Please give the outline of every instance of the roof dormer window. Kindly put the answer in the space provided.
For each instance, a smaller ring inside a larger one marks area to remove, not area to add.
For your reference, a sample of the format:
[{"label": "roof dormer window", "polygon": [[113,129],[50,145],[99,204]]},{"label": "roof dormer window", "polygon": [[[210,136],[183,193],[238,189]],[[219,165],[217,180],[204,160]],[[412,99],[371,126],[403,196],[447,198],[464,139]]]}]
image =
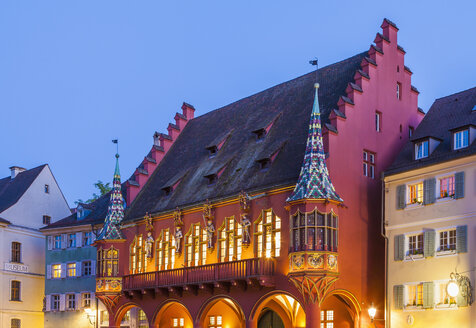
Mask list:
[{"label": "roof dormer window", "polygon": [[218,180],[218,175],[216,174],[211,174],[204,177],[208,180],[208,185],[210,186],[215,184]]},{"label": "roof dormer window", "polygon": [[456,150],[468,147],[469,143],[469,130],[467,129],[459,131],[458,131],[453,134],[454,136],[454,150]]},{"label": "roof dormer window", "polygon": [[424,140],[424,141],[417,142],[415,145],[415,159],[420,159],[428,157],[429,153],[429,142],[428,140]]},{"label": "roof dormer window", "polygon": [[256,135],[256,141],[262,141],[265,137],[267,133],[267,130],[264,128],[259,129],[252,132]]},{"label": "roof dormer window", "polygon": [[209,152],[209,156],[210,158],[216,156],[216,155],[218,151],[218,147],[216,146],[210,146],[212,147],[208,147],[207,149]]},{"label": "roof dormer window", "polygon": [[264,158],[257,161],[260,167],[260,170],[263,171],[268,170],[271,165],[272,162],[270,158]]},{"label": "roof dormer window", "polygon": [[166,196],[170,196],[170,194],[171,194],[173,190],[172,186],[167,186],[169,187],[165,187],[161,189],[164,191],[164,195]]}]

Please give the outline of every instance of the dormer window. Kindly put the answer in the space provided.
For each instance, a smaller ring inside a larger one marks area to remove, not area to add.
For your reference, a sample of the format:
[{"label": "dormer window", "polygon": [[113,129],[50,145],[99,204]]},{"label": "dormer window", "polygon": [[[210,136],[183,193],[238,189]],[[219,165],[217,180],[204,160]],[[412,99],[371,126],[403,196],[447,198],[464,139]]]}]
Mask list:
[{"label": "dormer window", "polygon": [[218,180],[218,175],[216,174],[211,174],[204,177],[207,178],[208,182],[209,187],[210,185],[214,185]]},{"label": "dormer window", "polygon": [[164,195],[166,196],[170,196],[173,190],[172,186],[167,186],[169,187],[165,187],[161,189],[164,191]]},{"label": "dormer window", "polygon": [[216,155],[218,151],[218,147],[216,146],[210,146],[212,147],[208,147],[207,149],[209,152],[209,157],[213,157],[216,156]]},{"label": "dormer window", "polygon": [[415,145],[415,159],[420,159],[428,157],[429,153],[429,141],[427,140],[423,140],[425,141],[417,142]]},{"label": "dormer window", "polygon": [[470,130],[466,129],[454,133],[454,149],[456,150],[468,147],[469,143],[469,131]]},{"label": "dormer window", "polygon": [[264,158],[257,161],[260,167],[260,170],[264,171],[265,170],[269,169],[270,165],[271,167],[271,162],[272,162],[270,158]]},{"label": "dormer window", "polygon": [[263,128],[253,131],[254,135],[255,134],[257,142],[258,141],[262,141],[265,137],[267,133],[267,130]]}]

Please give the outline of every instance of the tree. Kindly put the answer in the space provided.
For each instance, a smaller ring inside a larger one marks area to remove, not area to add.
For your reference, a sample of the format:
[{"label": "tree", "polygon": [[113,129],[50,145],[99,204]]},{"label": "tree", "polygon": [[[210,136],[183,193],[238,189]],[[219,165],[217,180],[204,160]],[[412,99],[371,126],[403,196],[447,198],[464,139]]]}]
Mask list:
[{"label": "tree", "polygon": [[74,203],[77,205],[80,203],[91,203],[98,199],[100,197],[106,194],[112,190],[112,189],[109,182],[104,184],[101,180],[98,180],[95,184],[94,182],[94,187],[99,191],[99,195],[98,193],[93,193],[92,198],[91,198],[86,201],[81,200],[83,199],[79,199]]}]

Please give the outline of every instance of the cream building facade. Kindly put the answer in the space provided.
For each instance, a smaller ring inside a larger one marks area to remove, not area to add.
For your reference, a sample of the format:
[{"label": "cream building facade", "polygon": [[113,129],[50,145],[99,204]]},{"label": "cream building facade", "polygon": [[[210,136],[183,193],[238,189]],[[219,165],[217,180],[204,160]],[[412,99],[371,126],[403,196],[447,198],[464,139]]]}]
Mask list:
[{"label": "cream building facade", "polygon": [[44,165],[28,170],[18,167],[11,167],[11,175],[0,180],[0,308],[0,327],[8,328],[27,327],[43,327],[44,316],[43,309],[45,270],[45,237],[38,229],[43,226],[69,214],[70,209],[48,165]]},{"label": "cream building facade", "polygon": [[[424,119],[385,176],[385,233],[388,242],[387,255],[387,327],[452,327],[465,328],[476,327],[476,306],[473,302],[476,275],[476,87],[460,93],[436,100]],[[455,281],[460,291],[454,298],[448,284]]]}]

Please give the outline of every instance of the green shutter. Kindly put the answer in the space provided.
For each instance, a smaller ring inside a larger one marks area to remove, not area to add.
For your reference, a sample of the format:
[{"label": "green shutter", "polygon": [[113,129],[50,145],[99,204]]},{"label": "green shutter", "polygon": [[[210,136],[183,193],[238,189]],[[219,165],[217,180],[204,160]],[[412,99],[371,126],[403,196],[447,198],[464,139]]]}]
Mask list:
[{"label": "green shutter", "polygon": [[433,257],[435,254],[435,238],[436,232],[433,230],[426,230],[428,231],[424,231],[424,257]]},{"label": "green shutter", "polygon": [[405,198],[406,185],[399,185],[396,190],[397,192],[397,209],[404,209],[406,205]]},{"label": "green shutter", "polygon": [[456,249],[457,253],[466,253],[467,251],[467,227],[466,225],[464,226],[457,226],[456,231],[457,238],[456,239]]},{"label": "green shutter", "polygon": [[397,261],[402,261],[404,258],[404,246],[405,236],[403,235],[396,235],[394,238],[394,260]]},{"label": "green shutter", "polygon": [[463,198],[464,196],[464,172],[458,172],[456,173],[455,174],[455,197],[456,199]]},{"label": "green shutter", "polygon": [[423,202],[425,205],[434,203],[435,201],[436,185],[436,181],[435,177],[430,179],[424,180],[423,185],[424,183],[423,193],[424,191],[423,198]]},{"label": "green shutter", "polygon": [[467,298],[463,295],[461,288],[459,285],[460,289],[456,297],[456,302],[458,307],[463,307],[468,306]]},{"label": "green shutter", "polygon": [[423,285],[423,308],[427,309],[429,308],[433,308],[434,306],[434,283],[432,282],[424,282]]},{"label": "green shutter", "polygon": [[402,285],[395,285],[394,288],[394,305],[395,309],[397,309],[402,310],[404,306],[404,286]]}]

